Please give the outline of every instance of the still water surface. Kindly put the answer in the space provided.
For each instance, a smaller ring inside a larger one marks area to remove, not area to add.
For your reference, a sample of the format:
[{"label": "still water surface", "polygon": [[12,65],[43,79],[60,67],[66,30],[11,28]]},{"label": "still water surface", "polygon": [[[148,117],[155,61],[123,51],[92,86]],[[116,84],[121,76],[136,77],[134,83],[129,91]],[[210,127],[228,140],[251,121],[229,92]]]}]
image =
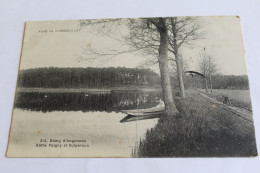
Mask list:
[{"label": "still water surface", "polygon": [[[120,110],[133,109],[139,109],[157,106],[160,102],[162,93],[158,92],[119,91],[113,91],[110,93],[105,94],[77,93],[19,93],[16,98],[14,114],[13,125],[13,129],[20,129],[11,131],[14,140],[16,141],[11,148],[18,144],[22,150],[20,156],[30,153],[31,157],[40,157],[44,155],[51,157],[55,157],[58,155],[64,157],[70,156],[70,153],[73,152],[74,157],[127,157],[131,156],[132,149],[141,138],[143,138],[147,130],[155,126],[158,120],[157,118],[122,123],[119,121],[128,115],[120,112]],[[67,139],[86,140],[89,147],[81,148],[56,148],[50,147],[47,149],[34,146],[43,138],[48,140],[53,139]]]}]

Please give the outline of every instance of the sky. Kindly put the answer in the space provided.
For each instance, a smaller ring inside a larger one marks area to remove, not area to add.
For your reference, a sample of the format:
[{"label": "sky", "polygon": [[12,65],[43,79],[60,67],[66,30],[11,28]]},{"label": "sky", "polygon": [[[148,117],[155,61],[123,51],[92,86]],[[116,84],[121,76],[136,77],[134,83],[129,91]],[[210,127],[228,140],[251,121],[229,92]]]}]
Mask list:
[{"label": "sky", "polygon": [[[27,22],[26,27],[23,46],[21,63],[20,68],[23,69],[42,67],[125,67],[132,68],[137,67],[151,57],[130,53],[121,54],[111,59],[111,57],[107,56],[96,60],[92,60],[90,55],[86,55],[83,50],[86,48],[103,53],[109,53],[113,50],[126,50],[129,46],[121,44],[121,42],[102,33],[102,27],[98,29],[90,26],[86,27],[82,27],[79,20],[75,20],[73,21],[58,21],[36,22]],[[199,54],[205,49],[205,53],[211,55],[214,59],[219,69],[219,73],[227,75],[242,75],[247,74],[242,34],[241,29],[240,18],[234,17],[199,17],[203,25],[202,31],[205,31],[205,39],[199,40],[195,42],[193,48],[182,48],[182,53],[185,60],[188,64],[190,70],[194,70],[198,71]],[[127,29],[122,25],[115,30],[111,29],[111,35],[119,36],[122,33],[127,33]],[[84,60],[79,60],[78,56],[83,57]],[[157,65],[152,68],[158,71]]]},{"label": "sky", "polygon": [[246,61],[245,57],[245,53],[241,28],[240,18],[234,17],[206,17],[202,19],[204,27],[203,28],[206,33],[205,39],[194,42],[197,46],[192,49],[186,49],[182,51],[186,54],[185,58],[189,61],[190,68],[198,69],[199,54],[204,52],[205,47],[205,53],[211,55],[214,59],[214,60],[218,67],[219,73],[223,74],[232,75],[240,75],[247,74]]}]

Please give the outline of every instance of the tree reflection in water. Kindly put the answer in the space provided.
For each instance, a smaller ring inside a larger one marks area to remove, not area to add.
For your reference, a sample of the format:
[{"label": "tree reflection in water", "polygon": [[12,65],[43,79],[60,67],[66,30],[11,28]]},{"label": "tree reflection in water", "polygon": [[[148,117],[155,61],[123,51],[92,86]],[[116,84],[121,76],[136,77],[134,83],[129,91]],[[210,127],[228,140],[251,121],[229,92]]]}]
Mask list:
[{"label": "tree reflection in water", "polygon": [[26,92],[21,92],[17,94],[15,102],[15,107],[17,108],[34,111],[50,112],[53,111],[80,111],[87,112],[92,111],[119,112],[120,110],[149,108],[158,105],[162,97],[161,92],[151,92],[129,91],[113,91],[108,94],[102,94],[94,93],[96,94],[74,93],[38,93],[34,92],[30,93]]}]

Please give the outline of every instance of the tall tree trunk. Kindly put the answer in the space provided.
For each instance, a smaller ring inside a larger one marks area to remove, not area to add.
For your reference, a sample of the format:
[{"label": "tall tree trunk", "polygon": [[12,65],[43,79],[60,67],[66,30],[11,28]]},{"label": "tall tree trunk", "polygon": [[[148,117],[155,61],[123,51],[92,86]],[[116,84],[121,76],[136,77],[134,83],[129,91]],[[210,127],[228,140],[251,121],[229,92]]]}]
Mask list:
[{"label": "tall tree trunk", "polygon": [[183,77],[183,73],[182,64],[178,54],[178,52],[175,56],[176,63],[177,67],[177,72],[179,84],[180,90],[180,94],[182,99],[184,99],[186,97],[184,83]]},{"label": "tall tree trunk", "polygon": [[177,18],[171,18],[171,22],[173,34],[173,40],[175,41],[173,41],[174,52],[176,63],[178,79],[179,83],[180,91],[180,95],[183,100],[186,97],[184,84],[183,77],[183,68],[182,63],[179,57],[178,48],[177,39],[176,22]]},{"label": "tall tree trunk", "polygon": [[212,94],[212,82],[211,73],[209,77],[210,83],[210,88]]},{"label": "tall tree trunk", "polygon": [[163,97],[165,105],[165,114],[169,115],[173,115],[178,112],[174,103],[174,101],[171,87],[170,76],[168,66],[168,32],[167,27],[165,21],[165,19],[161,19],[161,27],[158,28],[160,35],[159,57],[159,65],[161,77],[161,82],[163,93]]},{"label": "tall tree trunk", "polygon": [[208,86],[206,76],[204,79],[205,83],[205,88],[207,94],[208,92]]}]

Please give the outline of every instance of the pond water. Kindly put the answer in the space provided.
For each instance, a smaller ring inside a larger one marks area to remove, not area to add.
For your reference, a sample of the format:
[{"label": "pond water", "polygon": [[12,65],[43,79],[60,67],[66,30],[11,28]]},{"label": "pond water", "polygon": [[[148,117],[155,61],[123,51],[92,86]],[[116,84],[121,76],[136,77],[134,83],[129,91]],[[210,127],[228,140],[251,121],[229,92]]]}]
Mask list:
[{"label": "pond water", "polygon": [[[134,109],[139,109],[157,106],[161,100],[161,92],[118,91],[112,91],[111,93],[101,94],[96,93],[92,94],[80,93],[18,93],[16,97],[11,133],[10,144],[8,152],[18,154],[18,157],[71,157],[127,157],[131,156],[132,149],[145,135],[146,131],[156,125],[158,118],[154,118],[137,121],[132,121],[123,123],[119,122],[127,116],[119,110]],[[74,140],[85,141],[73,144],[80,144],[80,146],[63,147],[63,140]],[[46,146],[42,146],[38,144],[46,144]]]}]

